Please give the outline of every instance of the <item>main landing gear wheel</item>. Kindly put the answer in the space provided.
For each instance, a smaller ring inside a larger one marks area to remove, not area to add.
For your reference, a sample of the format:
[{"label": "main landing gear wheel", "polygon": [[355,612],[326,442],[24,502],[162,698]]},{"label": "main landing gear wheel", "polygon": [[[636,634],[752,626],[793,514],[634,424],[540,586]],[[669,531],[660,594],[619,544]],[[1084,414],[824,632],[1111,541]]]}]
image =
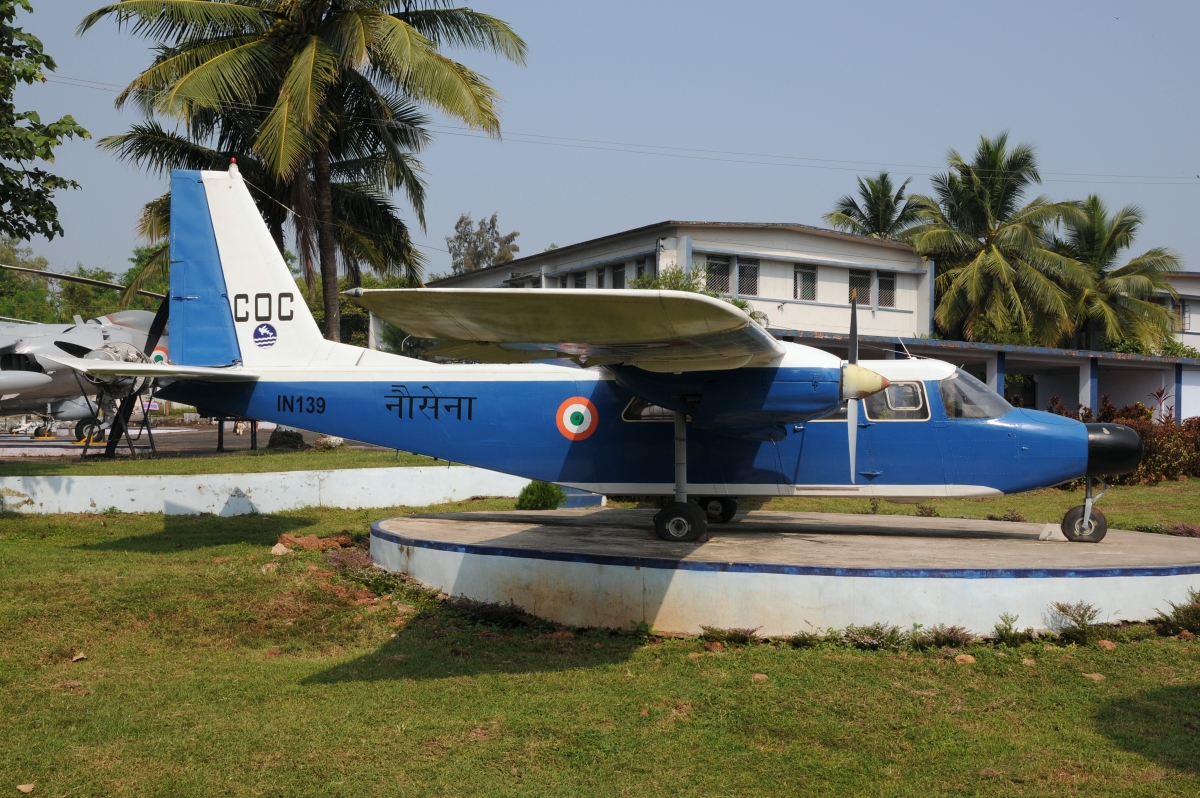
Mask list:
[{"label": "main landing gear wheel", "polygon": [[104,442],[104,428],[91,419],[83,419],[76,424],[75,431],[75,440],[81,442],[90,438],[93,443],[97,443]]},{"label": "main landing gear wheel", "polygon": [[711,523],[727,523],[733,518],[737,511],[737,503],[735,499],[726,497],[716,497],[700,500],[699,504],[706,514],[706,520]]},{"label": "main landing gear wheel", "polygon": [[1070,541],[1075,542],[1098,543],[1105,537],[1107,530],[1107,522],[1103,513],[1094,507],[1091,511],[1090,521],[1086,528],[1083,523],[1084,506],[1080,505],[1070,509],[1066,514],[1061,525],[1061,529],[1065,537]]},{"label": "main landing gear wheel", "polygon": [[656,514],[654,518],[656,533],[661,540],[672,542],[689,542],[698,540],[706,531],[707,523],[704,510],[692,503],[672,501]]}]

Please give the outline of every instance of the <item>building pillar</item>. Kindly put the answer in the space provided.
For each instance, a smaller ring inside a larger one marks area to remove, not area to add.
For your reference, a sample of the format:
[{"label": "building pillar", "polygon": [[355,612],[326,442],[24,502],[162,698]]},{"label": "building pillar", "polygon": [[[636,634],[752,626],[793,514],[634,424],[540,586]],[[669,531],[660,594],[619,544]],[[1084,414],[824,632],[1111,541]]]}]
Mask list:
[{"label": "building pillar", "polygon": [[994,356],[987,361],[986,368],[987,385],[1003,397],[1004,394],[1005,366],[1005,352],[996,352]]},{"label": "building pillar", "polygon": [[1098,358],[1090,357],[1082,361],[1079,368],[1079,383],[1078,402],[1083,405],[1092,409],[1093,413],[1098,412],[1099,399],[1098,390]]},{"label": "building pillar", "polygon": [[1183,365],[1180,363],[1175,363],[1175,384],[1174,395],[1175,417],[1176,422],[1183,422],[1183,404],[1182,400],[1183,390]]},{"label": "building pillar", "polygon": [[692,236],[679,236],[676,251],[676,264],[682,268],[684,272],[690,274],[692,267],[693,254],[692,249]]}]

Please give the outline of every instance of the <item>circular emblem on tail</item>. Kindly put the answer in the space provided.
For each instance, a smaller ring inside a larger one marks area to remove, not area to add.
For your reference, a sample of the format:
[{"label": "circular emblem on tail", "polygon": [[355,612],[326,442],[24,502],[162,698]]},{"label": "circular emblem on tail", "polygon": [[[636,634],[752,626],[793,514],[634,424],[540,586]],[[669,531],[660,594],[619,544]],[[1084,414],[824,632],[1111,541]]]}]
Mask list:
[{"label": "circular emblem on tail", "polygon": [[272,325],[263,323],[257,326],[254,330],[253,335],[254,343],[260,348],[269,348],[276,342],[277,336],[276,330]]},{"label": "circular emblem on tail", "polygon": [[568,439],[574,441],[583,440],[591,436],[595,431],[598,425],[598,413],[594,404],[585,398],[576,396],[567,399],[558,408],[556,420],[557,426],[561,434]]}]

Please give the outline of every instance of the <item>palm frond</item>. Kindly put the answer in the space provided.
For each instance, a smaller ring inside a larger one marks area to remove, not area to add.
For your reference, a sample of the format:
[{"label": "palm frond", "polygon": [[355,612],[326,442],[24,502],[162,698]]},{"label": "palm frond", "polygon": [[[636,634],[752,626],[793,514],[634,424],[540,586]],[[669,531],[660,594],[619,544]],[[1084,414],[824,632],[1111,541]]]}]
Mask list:
[{"label": "palm frond", "polygon": [[275,21],[267,9],[248,4],[213,2],[209,0],[123,0],[98,9],[85,17],[78,25],[76,32],[79,36],[106,17],[115,20],[119,28],[128,28],[133,34],[156,40],[235,35],[250,33],[266,33]]}]

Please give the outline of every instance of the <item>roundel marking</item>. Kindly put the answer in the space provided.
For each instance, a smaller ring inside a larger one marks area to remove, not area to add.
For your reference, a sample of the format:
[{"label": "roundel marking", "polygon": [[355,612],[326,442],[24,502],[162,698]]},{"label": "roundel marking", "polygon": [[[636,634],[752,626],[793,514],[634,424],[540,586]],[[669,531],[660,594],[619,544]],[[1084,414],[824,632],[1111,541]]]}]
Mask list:
[{"label": "roundel marking", "polygon": [[153,363],[161,364],[169,362],[168,357],[168,352],[167,348],[161,345],[157,345],[153,350],[151,359]]},{"label": "roundel marking", "polygon": [[572,441],[584,440],[592,435],[597,428],[599,419],[598,412],[594,404],[584,397],[575,396],[567,399],[559,405],[556,416],[556,422],[558,429],[563,436]]},{"label": "roundel marking", "polygon": [[262,348],[268,348],[274,345],[277,338],[277,334],[275,329],[272,325],[264,323],[257,326],[253,332],[253,340],[257,347]]}]

